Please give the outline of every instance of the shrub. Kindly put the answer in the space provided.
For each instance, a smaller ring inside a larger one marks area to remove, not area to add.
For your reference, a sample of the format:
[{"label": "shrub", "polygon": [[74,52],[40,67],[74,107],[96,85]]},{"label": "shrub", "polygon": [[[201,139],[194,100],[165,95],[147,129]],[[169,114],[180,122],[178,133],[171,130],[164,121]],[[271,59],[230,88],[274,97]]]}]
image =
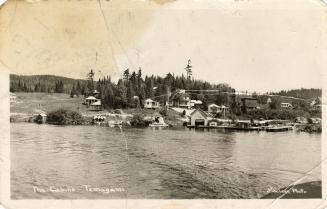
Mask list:
[{"label": "shrub", "polygon": [[235,123],[237,119],[237,116],[235,114],[231,114],[230,117],[230,118],[232,121],[232,123]]},{"label": "shrub", "polygon": [[149,122],[143,119],[143,117],[139,114],[135,114],[132,118],[130,122],[132,126],[137,127],[147,127],[149,124]]},{"label": "shrub", "polygon": [[291,120],[295,120],[296,117],[300,117],[300,116],[308,118],[310,115],[309,113],[302,110],[297,110],[279,109],[259,109],[257,110],[253,110],[248,112],[247,115],[249,118],[258,119],[262,118],[267,119],[274,119]]},{"label": "shrub", "polygon": [[307,118],[308,124],[313,124],[313,120],[311,118]]},{"label": "shrub", "polygon": [[82,116],[79,112],[63,109],[58,109],[60,110],[53,111],[49,113],[48,112],[47,122],[50,123],[60,125],[79,125],[83,124],[84,121]]},{"label": "shrub", "polygon": [[161,114],[163,116],[167,116],[167,108],[162,108],[161,110],[160,108],[159,114]]},{"label": "shrub", "polygon": [[34,120],[35,123],[42,124],[43,123],[43,119],[41,115],[40,115],[36,116],[36,118]]},{"label": "shrub", "polygon": [[297,130],[298,131],[310,133],[320,133],[322,132],[322,128],[321,124],[307,124],[307,125],[299,127]]}]

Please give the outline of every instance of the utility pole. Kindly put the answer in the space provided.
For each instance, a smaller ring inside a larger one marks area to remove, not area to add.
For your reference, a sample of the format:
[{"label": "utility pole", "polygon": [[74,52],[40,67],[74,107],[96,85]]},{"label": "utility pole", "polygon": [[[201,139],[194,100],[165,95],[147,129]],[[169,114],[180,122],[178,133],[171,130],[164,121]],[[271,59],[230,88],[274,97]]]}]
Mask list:
[{"label": "utility pole", "polygon": [[186,65],[185,69],[187,73],[187,79],[190,80],[192,75],[192,70],[191,61],[189,58],[187,66]]},{"label": "utility pole", "polygon": [[96,66],[97,64],[98,53],[96,51],[95,64]]}]

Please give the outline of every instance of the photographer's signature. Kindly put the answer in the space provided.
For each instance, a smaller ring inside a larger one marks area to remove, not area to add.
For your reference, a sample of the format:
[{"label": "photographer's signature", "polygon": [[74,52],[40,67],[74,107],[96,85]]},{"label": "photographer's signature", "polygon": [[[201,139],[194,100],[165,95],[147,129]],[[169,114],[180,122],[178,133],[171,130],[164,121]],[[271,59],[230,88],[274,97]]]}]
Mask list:
[{"label": "photographer's signature", "polygon": [[308,192],[302,188],[301,189],[295,188],[285,188],[281,189],[272,187],[270,187],[267,189],[267,193],[271,193],[284,194],[296,193],[297,194],[305,194]]}]

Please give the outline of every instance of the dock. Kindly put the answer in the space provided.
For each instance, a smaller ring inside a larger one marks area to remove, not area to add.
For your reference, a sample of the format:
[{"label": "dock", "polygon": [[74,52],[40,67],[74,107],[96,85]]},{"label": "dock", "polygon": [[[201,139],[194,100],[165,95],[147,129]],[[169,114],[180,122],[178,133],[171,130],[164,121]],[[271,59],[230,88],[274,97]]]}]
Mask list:
[{"label": "dock", "polygon": [[218,129],[238,131],[258,131],[277,132],[283,132],[293,130],[293,127],[291,126],[274,126],[270,127],[260,126],[250,126],[246,127],[232,126],[210,126],[204,126],[202,125],[198,126],[194,126],[188,125],[187,128],[192,129],[192,128],[197,129]]},{"label": "dock", "polygon": [[191,128],[200,129],[222,129],[227,130],[244,131],[259,131],[263,130],[262,127],[245,127],[229,126],[201,126],[203,125],[197,126],[193,126],[189,125],[187,126],[190,130]]}]

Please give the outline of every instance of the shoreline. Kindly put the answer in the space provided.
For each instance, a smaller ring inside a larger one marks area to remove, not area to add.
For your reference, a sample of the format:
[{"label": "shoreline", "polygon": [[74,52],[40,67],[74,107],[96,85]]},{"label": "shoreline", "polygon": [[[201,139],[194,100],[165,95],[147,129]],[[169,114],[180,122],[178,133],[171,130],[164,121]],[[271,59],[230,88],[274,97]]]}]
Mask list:
[{"label": "shoreline", "polygon": [[[116,125],[124,123],[124,125],[134,127],[130,122],[133,120],[134,116],[138,116],[136,119],[136,126],[147,127],[148,124],[153,122],[155,117],[162,117],[164,121],[170,128],[179,129],[184,129],[188,122],[190,114],[195,109],[190,109],[171,107],[164,111],[157,109],[131,108],[117,109],[104,109],[100,111],[94,111],[83,104],[83,97],[70,97],[66,94],[26,93],[17,93],[17,101],[10,103],[10,123],[23,122],[34,122],[36,117],[40,114],[45,114],[44,118],[39,117],[37,122],[60,125],[62,121],[65,125],[99,125],[108,126],[108,122]],[[304,124],[296,123],[295,129],[300,132],[315,133],[321,134],[321,124]],[[73,115],[80,117],[77,122],[76,117],[71,117],[66,114],[62,114],[63,120],[56,123],[56,120],[48,120],[49,113],[55,112],[61,109],[70,113],[77,113]],[[249,119],[250,115],[240,115],[232,119],[228,116],[225,118],[231,121],[240,120],[241,121],[262,120],[255,118]],[[98,120],[92,120],[98,116],[104,116],[105,119]]]},{"label": "shoreline", "polygon": [[[135,109],[124,109],[120,111],[128,111],[128,113],[119,114],[115,113],[112,113],[108,111],[95,114],[81,114],[83,121],[81,124],[62,124],[54,122],[50,122],[46,121],[42,124],[56,125],[61,126],[96,126],[111,127],[108,125],[110,121],[118,121],[122,122],[124,128],[147,128],[150,126],[139,127],[130,125],[130,122],[134,115],[139,114],[144,118],[150,118],[154,115],[159,113],[154,110],[149,111],[147,110],[139,111]],[[170,129],[179,130],[187,128],[184,124],[185,122],[185,118],[182,118],[178,113],[171,109],[169,109],[169,115],[165,116],[161,116],[169,126],[164,129]],[[36,114],[28,113],[10,113],[10,123],[35,123],[35,118]],[[294,128],[296,132],[303,132],[311,134],[321,134],[321,124],[296,124]],[[94,122],[92,118],[96,115],[105,115],[109,118],[102,122]],[[210,129],[219,129],[219,127],[206,127],[208,128],[202,127],[204,128],[198,128],[199,130]]]},{"label": "shoreline", "polygon": [[[119,127],[110,127],[106,122],[104,125],[98,124],[94,124],[91,120],[86,122],[82,124],[66,124],[50,123],[46,123],[40,124],[30,121],[11,121],[10,123],[14,124],[17,123],[27,123],[41,125],[49,125],[66,127],[69,126],[93,126],[100,127],[115,128]],[[160,127],[153,127],[147,126],[143,127],[139,127],[128,125],[121,126],[125,129],[145,129],[150,128],[156,130],[156,129],[161,130],[159,129],[170,130],[189,130],[191,129],[187,127],[182,125],[178,126]],[[228,129],[218,128],[214,127],[216,128],[198,128],[194,130],[201,131],[218,130],[222,130],[234,132],[250,132],[246,130],[232,130]],[[313,131],[308,131],[304,129],[299,130],[297,129],[295,130],[297,133],[301,133],[314,134],[321,135],[322,133],[321,132]],[[263,132],[263,131],[267,133],[277,133],[275,132],[269,132],[262,130],[258,131],[257,129],[255,132]],[[287,132],[292,132],[293,134],[292,130]],[[252,132],[254,131],[249,131]]]}]

